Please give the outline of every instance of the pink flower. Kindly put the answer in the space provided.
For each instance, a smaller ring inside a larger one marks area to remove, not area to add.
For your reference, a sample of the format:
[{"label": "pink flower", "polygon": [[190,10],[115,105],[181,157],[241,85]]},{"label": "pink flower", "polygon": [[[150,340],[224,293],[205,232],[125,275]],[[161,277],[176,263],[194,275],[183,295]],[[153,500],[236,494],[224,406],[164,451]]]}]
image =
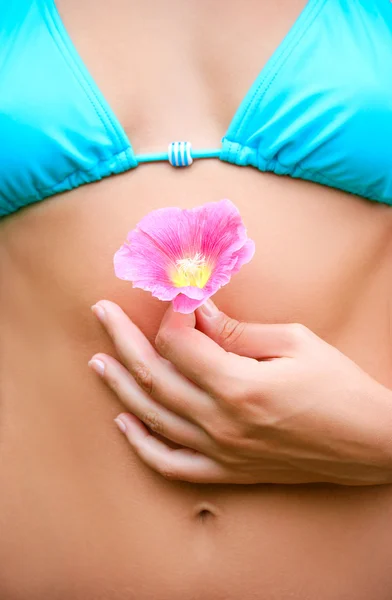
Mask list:
[{"label": "pink flower", "polygon": [[121,279],[132,281],[134,287],[150,291],[152,295],[163,301],[173,301],[174,310],[183,313],[191,313],[201,305],[221,287],[229,282],[232,275],[240,270],[242,265],[250,261],[254,254],[254,242],[248,238],[238,210],[230,200],[222,200],[188,210],[177,208],[165,208],[153,211],[143,218],[134,230],[128,234],[127,241],[116,253],[114,257],[115,274]]}]

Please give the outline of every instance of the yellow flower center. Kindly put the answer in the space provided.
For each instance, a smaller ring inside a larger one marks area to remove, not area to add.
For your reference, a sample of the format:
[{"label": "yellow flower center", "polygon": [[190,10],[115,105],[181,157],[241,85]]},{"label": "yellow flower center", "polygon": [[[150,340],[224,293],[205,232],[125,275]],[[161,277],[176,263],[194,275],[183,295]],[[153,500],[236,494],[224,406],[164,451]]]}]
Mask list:
[{"label": "yellow flower center", "polygon": [[187,258],[176,260],[176,267],[171,278],[176,288],[177,287],[183,287],[192,286],[202,288],[207,284],[211,274],[211,268],[207,263],[205,257],[198,251],[193,258]]}]

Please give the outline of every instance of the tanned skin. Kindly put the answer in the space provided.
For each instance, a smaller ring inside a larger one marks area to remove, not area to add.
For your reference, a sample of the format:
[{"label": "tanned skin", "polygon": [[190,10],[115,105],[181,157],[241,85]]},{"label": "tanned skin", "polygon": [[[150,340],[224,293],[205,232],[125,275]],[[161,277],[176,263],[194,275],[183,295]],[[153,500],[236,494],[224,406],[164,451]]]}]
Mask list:
[{"label": "tanned skin", "polygon": [[[187,208],[228,197],[237,205],[257,249],[254,259],[214,299],[223,311],[240,320],[269,323],[300,322],[342,351],[382,384],[392,388],[391,361],[392,212],[389,207],[318,185],[225,164],[217,160],[203,160],[181,171],[164,164],[151,164],[40,202],[0,221],[0,357],[0,597],[4,600],[293,600],[390,600],[392,593],[392,486],[353,487],[318,484],[295,486],[265,485],[240,486],[196,485],[167,481],[138,460],[112,420],[124,407],[86,365],[95,351],[113,353],[112,345],[89,308],[102,297],[118,303],[153,343],[165,305],[113,276],[112,256],[138,221],[150,210],[173,205]],[[76,47],[128,135],[136,152],[163,151],[171,140],[191,140],[195,147],[217,147],[246,91],[302,10],[305,0],[211,2],[206,0],[133,0],[58,0],[58,9]]]}]

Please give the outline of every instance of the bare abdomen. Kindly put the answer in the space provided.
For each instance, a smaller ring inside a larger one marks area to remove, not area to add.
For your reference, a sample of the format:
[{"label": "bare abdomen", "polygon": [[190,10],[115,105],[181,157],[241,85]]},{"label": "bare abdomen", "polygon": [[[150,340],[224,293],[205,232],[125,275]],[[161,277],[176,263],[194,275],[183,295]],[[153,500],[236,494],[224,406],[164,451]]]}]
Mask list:
[{"label": "bare abdomen", "polygon": [[0,597],[5,600],[134,600],[253,600],[336,600],[389,600],[392,594],[391,557],[392,487],[354,488],[318,485],[306,486],[199,486],[165,481],[138,462],[111,421],[121,408],[117,400],[87,368],[87,360],[98,350],[111,351],[109,342],[90,313],[89,306],[103,297],[119,302],[152,341],[165,306],[113,276],[112,256],[128,232],[147,211],[168,205],[192,206],[228,196],[239,208],[256,246],[256,257],[215,298],[220,307],[238,318],[263,322],[300,321],[346,353],[381,382],[390,386],[390,342],[388,338],[390,283],[390,209],[317,186],[211,162],[193,166],[189,173],[174,173],[160,164],[50,199],[0,223],[2,289],[0,293],[1,334],[0,517]]}]

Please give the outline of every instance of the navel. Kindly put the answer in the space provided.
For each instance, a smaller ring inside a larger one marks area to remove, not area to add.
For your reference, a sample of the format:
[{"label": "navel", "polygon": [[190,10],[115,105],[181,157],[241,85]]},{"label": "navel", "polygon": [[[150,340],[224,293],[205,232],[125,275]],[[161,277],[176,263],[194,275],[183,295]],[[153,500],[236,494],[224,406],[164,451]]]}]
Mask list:
[{"label": "navel", "polygon": [[209,523],[216,519],[219,515],[219,512],[216,506],[209,502],[200,502],[195,506],[193,514],[195,520],[200,523],[205,524]]}]

